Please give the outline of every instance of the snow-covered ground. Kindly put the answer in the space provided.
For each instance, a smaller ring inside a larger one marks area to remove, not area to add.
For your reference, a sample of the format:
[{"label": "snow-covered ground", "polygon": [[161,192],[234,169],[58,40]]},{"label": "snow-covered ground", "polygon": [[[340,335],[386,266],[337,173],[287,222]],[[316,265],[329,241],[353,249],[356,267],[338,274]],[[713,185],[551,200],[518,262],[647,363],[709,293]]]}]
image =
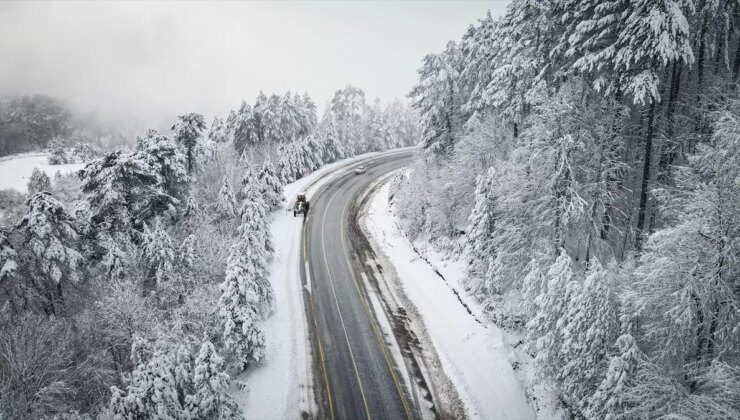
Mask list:
[{"label": "snow-covered ground", "polygon": [[54,176],[58,171],[64,174],[78,170],[86,165],[81,163],[58,165],[48,165],[48,153],[29,153],[4,157],[0,159],[0,190],[5,189],[13,189],[23,193],[27,192],[27,183],[35,167],[49,175],[53,182]]},{"label": "snow-covered ground", "polygon": [[415,307],[438,355],[445,372],[456,388],[470,418],[495,419],[526,419],[559,417],[552,408],[554,404],[545,401],[536,390],[528,393],[537,399],[538,412],[534,407],[533,398],[528,398],[527,386],[523,385],[529,375],[525,372],[515,371],[513,366],[522,364],[522,356],[512,345],[513,338],[485,319],[478,304],[465,293],[459,284],[465,272],[463,261],[447,261],[439,254],[426,247],[423,251],[424,259],[420,258],[414,245],[408,241],[399,229],[389,203],[389,183],[385,182],[370,200],[363,227],[380,249],[394,269],[405,294]]},{"label": "snow-covered ground", "polygon": [[303,217],[294,218],[289,209],[299,191],[307,191],[309,197],[323,185],[342,174],[342,168],[379,155],[381,153],[371,153],[342,160],[323,167],[311,174],[286,186],[284,190],[285,201],[282,207],[274,213],[271,230],[275,250],[271,264],[271,278],[276,300],[276,311],[263,325],[266,336],[266,362],[244,374],[241,378],[246,384],[246,388],[236,393],[236,398],[248,419],[279,419],[300,418],[302,412],[311,413],[315,412],[312,384],[311,352],[300,277],[300,252]]}]

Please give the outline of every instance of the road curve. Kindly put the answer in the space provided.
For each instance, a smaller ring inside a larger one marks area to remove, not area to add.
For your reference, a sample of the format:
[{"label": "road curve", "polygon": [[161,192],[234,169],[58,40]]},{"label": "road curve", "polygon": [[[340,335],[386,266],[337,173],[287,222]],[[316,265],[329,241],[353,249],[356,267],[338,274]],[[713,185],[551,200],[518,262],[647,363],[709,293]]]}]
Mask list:
[{"label": "road curve", "polygon": [[310,199],[311,210],[304,222],[302,245],[303,265],[301,276],[309,291],[305,293],[307,313],[314,358],[317,398],[321,410],[319,417],[333,419],[410,419],[419,417],[418,410],[409,396],[400,369],[405,369],[394,361],[383,339],[383,334],[375,318],[362,278],[362,268],[352,251],[349,224],[350,208],[359,194],[380,177],[409,164],[412,157],[412,151],[379,156],[366,160],[367,173],[356,175],[352,167],[344,174],[320,189]]}]

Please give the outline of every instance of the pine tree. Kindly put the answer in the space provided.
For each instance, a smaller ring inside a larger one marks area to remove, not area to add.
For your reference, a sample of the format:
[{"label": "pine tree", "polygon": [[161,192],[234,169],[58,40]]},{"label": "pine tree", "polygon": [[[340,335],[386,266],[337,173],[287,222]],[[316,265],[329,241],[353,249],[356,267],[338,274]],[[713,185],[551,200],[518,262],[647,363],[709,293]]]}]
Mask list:
[{"label": "pine tree", "polygon": [[629,2],[623,27],[618,36],[614,60],[614,69],[630,69],[630,71],[620,74],[619,87],[624,94],[632,97],[636,104],[649,104],[660,99],[659,85],[663,68],[673,62],[693,63],[694,58],[690,43],[689,26],[684,13],[684,2],[680,0],[638,0]]},{"label": "pine tree", "polygon": [[243,238],[246,235],[253,237],[263,253],[268,253],[273,251],[272,241],[270,236],[267,213],[268,209],[263,196],[260,190],[262,189],[257,179],[247,174],[243,191],[244,200],[240,211],[241,219],[241,223],[238,231]]},{"label": "pine tree", "polygon": [[329,113],[325,118],[324,128],[322,129],[323,149],[322,161],[329,163],[339,160],[347,156],[345,148],[341,141],[337,128],[337,123],[333,113]]},{"label": "pine tree", "polygon": [[204,216],[203,212],[199,205],[198,200],[195,196],[191,194],[188,198],[183,215],[184,218],[190,221],[199,219]]},{"label": "pine tree", "polygon": [[563,386],[563,397],[576,409],[583,410],[592,390],[596,387],[606,367],[609,347],[613,340],[617,327],[617,321],[611,289],[612,280],[607,271],[598,261],[593,261],[588,271],[583,286],[573,300],[569,302],[564,317],[560,355],[566,363],[558,374]]},{"label": "pine tree", "polygon": [[205,120],[202,115],[196,113],[184,114],[178,117],[179,121],[171,128],[175,133],[174,137],[176,142],[184,147],[187,158],[187,169],[188,173],[192,173],[195,161],[195,152],[202,133],[206,126]]},{"label": "pine tree", "polygon": [[196,258],[196,254],[195,247],[197,239],[196,235],[190,235],[184,239],[180,246],[178,255],[177,259],[180,269],[190,269],[194,267]]},{"label": "pine tree", "polygon": [[107,251],[103,261],[103,265],[105,268],[106,274],[110,280],[121,279],[125,276],[126,270],[126,261],[127,255],[112,237],[108,237],[106,241],[105,247]]},{"label": "pine tree", "polygon": [[470,92],[463,109],[466,113],[472,115],[484,112],[488,99],[485,94],[494,73],[495,58],[499,40],[499,22],[492,18],[489,10],[484,19],[480,20],[479,25],[467,33],[462,42],[461,48],[463,52],[463,61],[461,73],[461,82],[466,92]]},{"label": "pine tree", "polygon": [[14,302],[11,291],[16,287],[13,281],[18,268],[17,257],[17,253],[8,240],[6,234],[0,229],[0,290],[7,298],[12,308],[14,308]]},{"label": "pine tree", "polygon": [[38,192],[49,191],[51,190],[51,180],[49,176],[44,172],[39,170],[39,169],[35,167],[28,181],[27,187],[29,195],[32,195]]},{"label": "pine tree", "polygon": [[48,163],[51,165],[57,165],[70,163],[70,159],[65,148],[64,142],[61,138],[57,137],[50,141],[48,145],[49,151]]},{"label": "pine tree", "polygon": [[270,159],[268,157],[264,162],[260,173],[257,178],[261,186],[261,193],[270,209],[275,209],[284,201],[283,192],[283,187],[275,172],[275,170]]},{"label": "pine tree", "polygon": [[505,121],[512,124],[513,137],[518,137],[522,124],[533,106],[537,105],[546,81],[548,56],[554,38],[551,34],[553,30],[552,10],[553,2],[532,0],[515,0],[510,5],[502,18],[497,31],[495,54],[490,61],[495,68],[491,73],[491,79],[482,95],[483,101],[492,106]]},{"label": "pine tree", "polygon": [[227,138],[226,127],[222,118],[214,117],[214,118],[208,133],[208,138],[211,142],[218,143],[223,143],[227,142]]},{"label": "pine tree", "polygon": [[232,188],[227,176],[224,176],[221,187],[219,191],[215,209],[216,214],[221,218],[230,219],[236,217],[236,199]]},{"label": "pine tree", "polygon": [[224,360],[217,354],[212,342],[206,341],[201,346],[198,355],[194,361],[193,378],[193,387],[195,392],[186,397],[186,404],[191,418],[204,419],[242,419],[239,408],[228,392],[230,378],[224,371]]},{"label": "pine tree", "polygon": [[228,260],[225,280],[221,285],[221,296],[218,302],[218,312],[223,328],[222,332],[225,347],[233,354],[239,370],[243,370],[254,363],[259,363],[264,357],[265,338],[263,332],[257,323],[259,318],[260,295],[255,283],[256,268],[250,259],[250,255],[259,255],[259,250],[252,248],[248,242],[242,241],[236,245],[232,246]]},{"label": "pine tree", "polygon": [[565,250],[561,250],[560,254],[548,270],[546,287],[535,300],[536,314],[527,325],[531,339],[530,347],[541,367],[547,371],[557,372],[562,364],[560,357],[559,350],[562,343],[562,331],[565,326],[565,315],[569,304],[578,291],[578,284],[574,279],[574,274],[572,270],[572,260]]},{"label": "pine tree", "polygon": [[422,147],[431,150],[438,155],[451,152],[458,133],[460,122],[458,117],[461,104],[459,81],[459,74],[462,58],[458,47],[454,42],[450,42],[442,54],[430,54],[425,57],[423,65],[418,71],[420,76],[420,81],[408,95],[412,100],[412,107],[420,111],[421,117],[420,124],[422,128]]},{"label": "pine tree", "polygon": [[152,231],[145,227],[144,235],[145,239],[144,244],[143,254],[147,268],[149,279],[152,283],[153,287],[163,287],[174,280],[173,265],[175,261],[175,252],[170,236],[158,222]]},{"label": "pine tree", "polygon": [[121,152],[116,152],[106,155],[101,159],[93,162],[80,171],[79,175],[83,182],[82,189],[87,195],[93,211],[92,221],[100,230],[111,233],[118,231],[126,232],[131,228],[147,220],[153,209],[168,205],[174,205],[176,199],[162,190],[160,181],[157,175],[147,163]]},{"label": "pine tree", "polygon": [[12,277],[18,268],[16,260],[17,254],[8,240],[4,232],[0,231],[0,285],[2,285]]},{"label": "pine tree", "polygon": [[486,174],[478,177],[475,193],[475,205],[469,219],[469,225],[467,229],[467,248],[471,257],[469,269],[470,274],[481,275],[481,263],[487,262],[491,259],[495,258],[495,250],[492,245],[491,240],[495,226],[495,197],[493,196],[492,185],[495,179],[495,170],[492,166]]},{"label": "pine tree", "polygon": [[604,378],[598,386],[595,392],[587,400],[583,414],[586,419],[593,420],[601,419],[608,420],[615,420],[622,417],[624,402],[624,395],[629,382],[637,367],[639,358],[641,354],[633,336],[629,334],[624,334],[619,337],[616,342],[617,354],[611,358]]},{"label": "pine tree", "polygon": [[294,182],[296,179],[292,171],[290,160],[291,158],[288,154],[286,149],[283,149],[278,159],[277,164],[277,173],[280,180],[283,185],[285,185]]},{"label": "pine tree", "polygon": [[193,379],[191,375],[192,367],[192,357],[186,348],[177,346],[158,348],[152,348],[147,344],[142,347],[141,341],[135,341],[132,347],[131,359],[137,365],[127,378],[125,392],[115,386],[111,387],[111,399],[109,405],[109,410],[113,417],[119,419],[142,418],[159,418],[164,419],[191,418],[189,410],[183,404],[192,390]]},{"label": "pine tree", "polygon": [[35,291],[41,302],[44,311],[54,315],[65,307],[64,290],[78,283],[82,279],[84,258],[80,252],[80,241],[81,237],[73,217],[62,204],[46,192],[35,193],[27,202],[28,211],[17,227],[22,236],[22,242],[28,263],[31,278],[29,288]]}]

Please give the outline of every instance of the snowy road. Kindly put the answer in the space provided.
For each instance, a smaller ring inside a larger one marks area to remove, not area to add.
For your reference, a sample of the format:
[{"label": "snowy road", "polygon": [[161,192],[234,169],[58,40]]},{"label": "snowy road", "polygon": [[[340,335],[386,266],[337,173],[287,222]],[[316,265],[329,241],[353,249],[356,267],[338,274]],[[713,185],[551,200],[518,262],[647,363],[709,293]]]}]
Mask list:
[{"label": "snowy road", "polygon": [[306,305],[315,358],[317,395],[325,418],[396,418],[419,418],[418,408],[409,394],[406,367],[399,365],[382,327],[383,321],[373,309],[373,304],[363,284],[363,267],[351,245],[350,208],[359,194],[378,178],[408,164],[411,158],[410,152],[379,157],[369,164],[366,174],[357,175],[351,170],[325,186],[311,197],[311,210],[305,222],[302,251],[304,264],[303,281],[311,287]]}]

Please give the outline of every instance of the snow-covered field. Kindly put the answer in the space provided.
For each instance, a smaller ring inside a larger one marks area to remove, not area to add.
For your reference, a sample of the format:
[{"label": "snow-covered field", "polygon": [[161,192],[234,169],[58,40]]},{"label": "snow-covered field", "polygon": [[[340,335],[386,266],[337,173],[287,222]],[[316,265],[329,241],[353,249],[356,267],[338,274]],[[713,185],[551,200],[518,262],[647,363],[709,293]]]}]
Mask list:
[{"label": "snow-covered field", "polygon": [[[539,398],[540,412],[535,412],[532,401],[527,396],[524,373],[518,374],[512,366],[522,357],[513,348],[510,336],[484,318],[477,303],[468,297],[459,285],[465,271],[463,261],[445,261],[442,256],[428,249],[423,250],[426,261],[419,256],[412,245],[399,230],[389,202],[389,183],[384,183],[370,200],[367,215],[364,219],[364,229],[382,249],[389,263],[393,265],[398,278],[408,298],[415,306],[439,356],[445,372],[455,386],[470,418],[493,419],[514,419],[557,418],[550,406]],[[444,280],[436,273],[435,268],[444,276]]]},{"label": "snow-covered field", "polygon": [[0,159],[0,190],[5,189],[13,189],[23,193],[27,192],[27,183],[34,169],[37,168],[45,173],[53,180],[54,176],[58,171],[64,174],[78,170],[86,165],[81,163],[58,165],[48,165],[48,153],[30,153],[4,157]]},{"label": "snow-covered field", "polygon": [[302,412],[311,413],[315,411],[312,385],[311,356],[300,275],[300,252],[303,221],[302,217],[295,218],[289,209],[298,192],[307,191],[309,197],[323,185],[341,174],[341,168],[365,159],[377,156],[382,153],[371,153],[346,159],[325,166],[303,178],[285,186],[284,195],[286,200],[281,208],[275,212],[271,227],[271,233],[275,250],[271,265],[271,281],[274,289],[276,312],[264,322],[264,329],[266,336],[266,363],[247,372],[243,378],[248,387],[235,396],[248,419],[279,419],[300,418]]}]

